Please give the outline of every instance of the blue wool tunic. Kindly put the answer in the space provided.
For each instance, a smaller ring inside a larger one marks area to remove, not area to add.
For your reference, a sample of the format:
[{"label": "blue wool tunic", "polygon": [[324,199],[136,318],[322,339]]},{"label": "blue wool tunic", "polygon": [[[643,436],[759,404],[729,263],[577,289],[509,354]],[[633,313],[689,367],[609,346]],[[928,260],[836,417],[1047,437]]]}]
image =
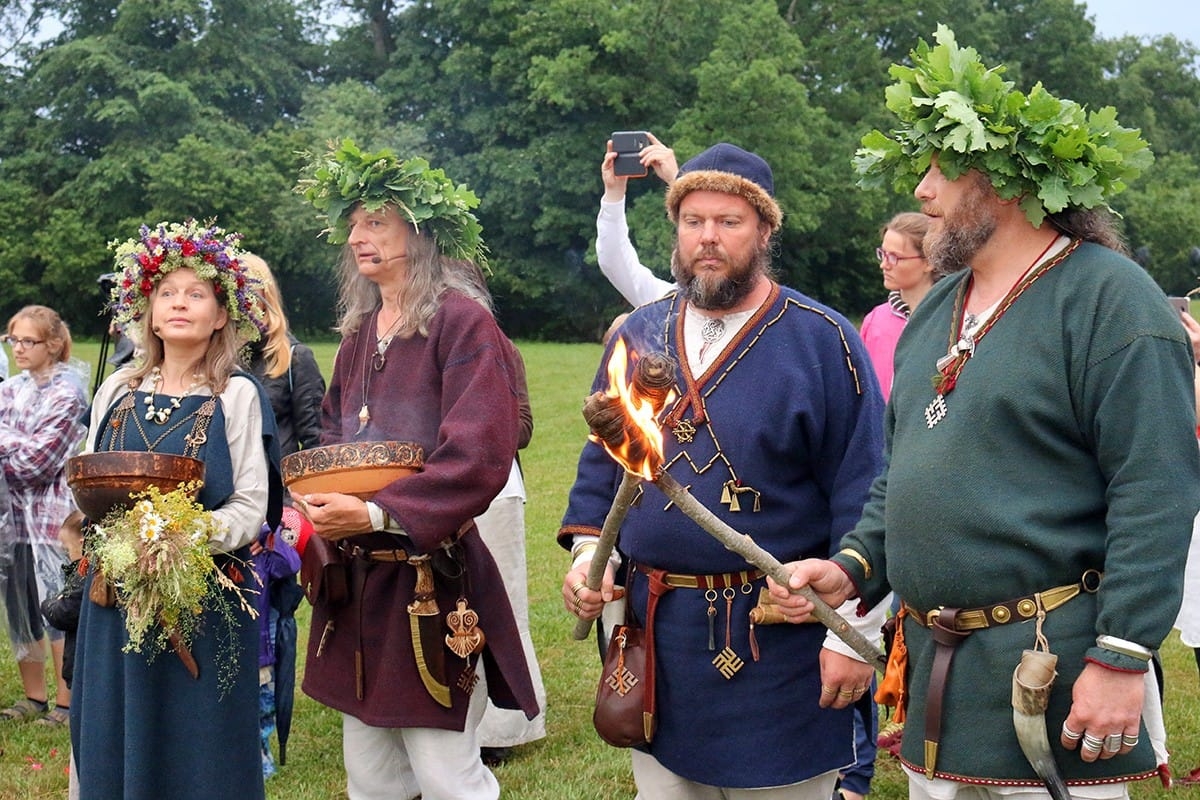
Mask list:
[{"label": "blue wool tunic", "polygon": [[[85,599],[81,610],[74,672],[71,734],[83,800],[161,800],[215,800],[219,798],[263,798],[264,792],[258,732],[258,624],[239,610],[232,640],[226,639],[227,621],[207,610],[190,651],[199,666],[199,679],[193,679],[173,652],[162,652],[150,661],[145,654],[121,652],[128,639],[120,607],[105,608]],[[226,423],[222,402],[218,402],[198,457],[205,462],[205,479],[197,501],[208,510],[220,507],[233,492],[234,469],[225,435]],[[110,407],[95,435],[95,450],[147,450],[129,422],[113,431]],[[264,450],[278,463],[273,416],[260,388]],[[153,447],[155,452],[183,454],[191,423],[181,425]],[[246,546],[236,552],[244,588],[257,591]],[[207,397],[192,395],[184,398],[172,421],[194,414]],[[263,509],[264,518],[278,513],[281,490],[277,470],[271,469],[271,510]],[[138,391],[132,414],[140,413],[145,393]],[[86,599],[94,577],[94,570],[86,578],[84,593]],[[231,559],[217,553],[216,564],[223,568]],[[162,395],[155,397],[160,407],[166,404]]]},{"label": "blue wool tunic", "polygon": [[[716,515],[782,561],[828,556],[858,519],[871,481],[881,469],[883,401],[867,356],[854,328],[839,314],[788,288],[774,287],[770,297],[702,376],[691,376],[683,362],[683,300],[675,294],[635,310],[619,333],[637,353],[665,352],[677,362],[676,389],[682,396],[664,417],[665,456],[670,474]],[[709,603],[703,591],[679,588],[664,595],[656,611],[657,731],[647,751],[671,771],[692,781],[724,787],[766,787],[795,783],[850,764],[854,760],[851,710],[820,709],[819,655],[826,632],[819,624],[758,626],[755,631],[761,658],[752,658],[748,615],[766,582],[762,580],[715,600],[715,651],[709,649]],[[698,527],[647,482],[621,528],[620,551],[633,563],[677,573],[712,574],[750,569],[748,564]],[[575,533],[598,535],[621,475],[614,461],[591,441],[584,448],[559,537],[568,548]],[[633,615],[645,618],[647,577],[634,569],[630,590]],[[727,679],[711,661],[726,646],[727,642],[745,666]],[[594,388],[604,389],[609,381],[602,366]],[[727,487],[741,509],[721,501]],[[676,418],[684,422],[682,437],[671,424]]]}]

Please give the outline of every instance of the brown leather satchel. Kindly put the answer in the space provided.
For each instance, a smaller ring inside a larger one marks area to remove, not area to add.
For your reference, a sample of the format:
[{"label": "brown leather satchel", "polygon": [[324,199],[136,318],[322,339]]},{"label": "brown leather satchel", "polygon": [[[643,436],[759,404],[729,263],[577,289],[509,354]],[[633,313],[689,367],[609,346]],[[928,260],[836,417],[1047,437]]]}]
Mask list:
[{"label": "brown leather satchel", "polygon": [[116,605],[117,601],[116,591],[102,570],[97,567],[93,577],[93,581],[89,590],[89,599],[98,606],[105,607],[112,607]]},{"label": "brown leather satchel", "polygon": [[349,582],[348,567],[341,551],[336,544],[314,534],[308,538],[301,560],[300,578],[302,587],[309,602],[314,605],[322,604],[328,607],[339,607],[349,600]]},{"label": "brown leather satchel", "polygon": [[627,625],[616,626],[610,639],[604,662],[596,697],[593,724],[600,737],[609,744],[618,747],[629,747],[650,743],[654,733],[653,675],[647,673],[647,654],[644,629]]}]

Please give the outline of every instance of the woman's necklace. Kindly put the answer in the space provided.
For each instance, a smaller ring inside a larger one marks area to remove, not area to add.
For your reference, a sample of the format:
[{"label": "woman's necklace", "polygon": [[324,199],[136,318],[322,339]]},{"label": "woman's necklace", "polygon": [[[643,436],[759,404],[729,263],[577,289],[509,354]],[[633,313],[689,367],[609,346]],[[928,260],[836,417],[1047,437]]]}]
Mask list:
[{"label": "woman's necklace", "polygon": [[[370,359],[370,369],[364,362],[362,389],[362,405],[358,414],[360,424],[356,435],[362,434],[371,420],[368,402],[368,394],[371,377],[373,372],[381,371],[386,364],[386,352],[400,327],[403,317],[399,314],[396,319],[378,340],[376,348]],[[372,320],[373,327],[377,328],[379,313],[378,308]]]},{"label": "woman's necklace", "polygon": [[151,385],[150,390],[143,401],[147,408],[144,418],[147,421],[152,421],[161,425],[167,422],[175,410],[180,408],[182,399],[203,384],[202,377],[194,373],[192,382],[180,397],[168,396],[169,405],[161,409],[155,407],[154,398],[164,381],[160,367],[156,366],[150,371]]},{"label": "woman's necklace", "polygon": [[1039,278],[1052,268],[1060,263],[1078,247],[1080,240],[1074,240],[1055,257],[1039,265],[1041,260],[1057,240],[1056,237],[1034,260],[999,303],[995,311],[980,330],[974,335],[967,333],[965,305],[973,282],[973,276],[965,280],[959,286],[952,318],[948,353],[937,361],[937,372],[932,380],[936,395],[924,411],[928,430],[932,429],[947,416],[948,411],[945,398],[953,389],[968,360],[973,356],[976,346],[1020,296]]}]

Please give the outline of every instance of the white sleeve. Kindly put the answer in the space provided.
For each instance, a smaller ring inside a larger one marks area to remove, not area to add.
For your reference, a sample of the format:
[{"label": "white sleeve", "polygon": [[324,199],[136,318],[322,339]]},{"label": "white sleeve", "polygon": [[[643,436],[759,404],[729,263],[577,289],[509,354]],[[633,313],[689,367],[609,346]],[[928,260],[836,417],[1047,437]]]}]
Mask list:
[{"label": "white sleeve", "polygon": [[602,199],[597,220],[596,250],[598,263],[602,272],[627,302],[636,307],[657,299],[674,289],[675,285],[654,275],[650,269],[641,264],[630,240],[625,214],[624,199],[617,202],[607,202]]},{"label": "white sleeve", "polygon": [[225,431],[234,474],[233,478],[234,490],[226,502],[212,513],[226,524],[227,529],[224,535],[211,541],[210,548],[213,552],[231,551],[252,542],[257,536],[265,519],[268,501],[268,461],[262,438],[262,418],[257,389],[251,380],[235,377],[230,379],[221,399],[225,420]]},{"label": "white sleeve", "polygon": [[[857,616],[858,598],[848,600],[837,609],[838,613],[846,619],[854,629],[860,633],[872,644],[878,647],[881,643],[881,628],[886,620],[892,597],[890,593],[883,600],[862,617]],[[831,631],[828,631],[823,647],[859,661],[865,660]]]}]

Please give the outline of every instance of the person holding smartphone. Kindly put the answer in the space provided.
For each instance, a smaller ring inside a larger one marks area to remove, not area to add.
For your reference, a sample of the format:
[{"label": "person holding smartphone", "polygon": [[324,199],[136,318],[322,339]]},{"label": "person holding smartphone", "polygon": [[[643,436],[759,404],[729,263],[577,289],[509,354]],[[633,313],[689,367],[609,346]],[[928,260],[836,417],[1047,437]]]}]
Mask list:
[{"label": "person holding smartphone", "polygon": [[[628,302],[635,307],[659,298],[676,287],[675,283],[659,278],[647,267],[642,264],[630,240],[625,213],[625,196],[628,177],[617,174],[615,167],[619,154],[613,139],[609,139],[601,166],[601,174],[604,186],[597,223],[596,254],[601,271]],[[652,170],[669,186],[673,183],[678,172],[678,165],[673,150],[665,145],[651,133],[645,131],[644,136],[649,142],[638,154],[641,164],[648,170]]]}]

